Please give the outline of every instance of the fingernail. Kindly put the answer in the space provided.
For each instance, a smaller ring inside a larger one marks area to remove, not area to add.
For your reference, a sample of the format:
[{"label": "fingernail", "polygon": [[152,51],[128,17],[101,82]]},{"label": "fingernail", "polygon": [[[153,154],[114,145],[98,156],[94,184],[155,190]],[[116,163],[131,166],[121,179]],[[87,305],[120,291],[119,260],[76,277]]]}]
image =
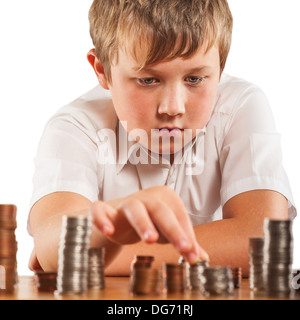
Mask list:
[{"label": "fingernail", "polygon": [[104,225],[102,230],[105,235],[111,235],[113,231],[113,229],[108,225]]},{"label": "fingernail", "polygon": [[197,255],[196,254],[192,252],[193,253],[189,253],[187,257],[188,261],[190,264],[194,264],[197,263],[198,259],[199,260]]},{"label": "fingernail", "polygon": [[149,229],[150,230],[145,231],[142,236],[143,240],[145,241],[152,242],[150,241],[155,241],[156,239],[156,235],[153,231]]}]

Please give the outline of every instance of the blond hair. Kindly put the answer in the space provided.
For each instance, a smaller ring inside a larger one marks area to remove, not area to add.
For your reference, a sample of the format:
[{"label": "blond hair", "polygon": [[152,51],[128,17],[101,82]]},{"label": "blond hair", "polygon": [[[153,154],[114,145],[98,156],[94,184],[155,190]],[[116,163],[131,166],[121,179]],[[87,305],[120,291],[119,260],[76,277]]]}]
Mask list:
[{"label": "blond hair", "polygon": [[137,49],[147,46],[148,52],[141,63],[140,68],[163,60],[167,60],[179,57],[191,57],[207,40],[207,51],[215,44],[219,47],[221,74],[224,68],[231,45],[232,25],[232,17],[227,0],[94,0],[89,13],[90,33],[95,49],[95,54],[103,65],[108,81],[111,81],[110,68],[114,59],[118,57],[118,50],[122,48],[129,52],[138,62]]}]

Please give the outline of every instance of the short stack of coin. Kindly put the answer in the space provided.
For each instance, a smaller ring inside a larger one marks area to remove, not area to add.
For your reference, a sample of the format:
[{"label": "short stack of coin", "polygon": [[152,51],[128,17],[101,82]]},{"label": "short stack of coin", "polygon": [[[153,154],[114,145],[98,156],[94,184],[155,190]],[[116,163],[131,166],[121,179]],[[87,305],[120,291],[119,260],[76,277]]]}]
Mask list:
[{"label": "short stack of coin", "polygon": [[205,268],[203,272],[204,278],[204,294],[209,296],[210,295],[229,295],[233,293],[234,286],[233,281],[231,269],[230,267],[222,266],[215,266],[213,267],[209,267]]},{"label": "short stack of coin", "polygon": [[240,267],[235,267],[231,268],[233,280],[234,288],[240,288],[242,279],[242,268]]},{"label": "short stack of coin", "polygon": [[140,268],[135,268],[131,271],[130,292],[134,295],[156,295],[160,293],[160,281],[161,277],[160,270],[159,270],[155,268],[139,267]]},{"label": "short stack of coin", "polygon": [[44,272],[40,271],[42,272],[35,272],[34,277],[35,283],[35,287],[38,292],[54,292],[57,288],[56,284],[57,280],[57,273],[55,272]]},{"label": "short stack of coin", "polygon": [[104,262],[105,248],[90,248],[88,251],[88,288],[91,289],[103,289],[105,288],[104,267]]},{"label": "short stack of coin", "polygon": [[288,297],[291,293],[292,268],[293,256],[293,245],[292,220],[275,220],[265,219],[264,224],[264,263],[263,267],[264,289],[265,294],[269,296]]},{"label": "short stack of coin", "polygon": [[162,270],[163,289],[164,293],[170,294],[175,293],[184,293],[186,290],[186,270],[184,265],[182,264],[163,263]]},{"label": "short stack of coin", "polygon": [[4,293],[13,291],[16,283],[18,282],[17,271],[17,243],[15,235],[15,230],[17,226],[16,218],[17,210],[17,206],[10,204],[1,204],[0,207],[0,262],[1,274],[0,283],[1,281],[0,292]]},{"label": "short stack of coin", "polygon": [[190,265],[190,278],[191,290],[198,290],[203,293],[204,293],[204,281],[205,283],[204,272],[205,268],[209,267],[209,265],[208,261],[200,260],[197,263],[193,264]]},{"label": "short stack of coin", "polygon": [[262,237],[254,237],[249,239],[249,283],[250,289],[254,290],[255,291],[259,291],[263,290],[263,258],[264,238]]},{"label": "short stack of coin", "polygon": [[179,256],[181,257],[178,260],[178,264],[183,266],[185,269],[185,289],[187,290],[191,290],[190,273],[190,265],[183,256]]},{"label": "short stack of coin", "polygon": [[160,285],[161,275],[159,270],[152,268],[152,263],[154,260],[154,256],[147,256],[135,255],[133,260],[131,264],[130,287],[130,292],[135,295],[157,295],[160,291]]},{"label": "short stack of coin", "polygon": [[88,252],[89,244],[92,222],[91,217],[81,216],[73,217],[63,216],[62,223],[62,228],[59,248],[57,284],[57,292],[61,294],[84,293],[88,288]]}]

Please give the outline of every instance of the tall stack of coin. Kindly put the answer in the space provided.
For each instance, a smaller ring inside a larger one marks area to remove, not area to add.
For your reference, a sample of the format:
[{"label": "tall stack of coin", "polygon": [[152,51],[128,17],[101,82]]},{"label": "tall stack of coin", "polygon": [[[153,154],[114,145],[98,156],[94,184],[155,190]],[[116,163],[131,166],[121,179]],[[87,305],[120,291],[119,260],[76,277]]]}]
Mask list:
[{"label": "tall stack of coin", "polygon": [[257,291],[263,290],[263,258],[264,238],[262,237],[254,237],[249,239],[249,285],[252,290]]},{"label": "tall stack of coin", "polygon": [[234,286],[233,281],[231,269],[230,267],[222,266],[216,266],[212,267],[209,267],[205,268],[203,272],[204,278],[204,290],[205,290],[204,294],[207,295],[228,295],[233,293]]},{"label": "tall stack of coin", "polygon": [[182,264],[163,263],[163,269],[162,267],[163,275],[162,273],[163,287],[164,293],[184,293],[186,289],[186,270],[184,265]]},{"label": "tall stack of coin", "polygon": [[265,219],[264,224],[264,235],[265,239],[264,244],[264,263],[263,267],[264,289],[267,296],[289,296],[291,292],[291,286],[293,254],[293,245],[292,222],[291,220],[275,220]]},{"label": "tall stack of coin", "polygon": [[82,216],[73,217],[63,216],[62,223],[62,228],[59,248],[57,284],[57,292],[63,294],[82,293],[86,291],[88,287],[88,252],[92,221],[90,217]]},{"label": "tall stack of coin", "polygon": [[9,204],[1,204],[0,207],[0,269],[1,267],[0,274],[0,292],[12,292],[17,281],[17,260],[16,256],[17,252],[17,243],[15,235],[15,230],[17,226],[16,218],[17,208],[15,205]]},{"label": "tall stack of coin", "polygon": [[90,248],[88,251],[88,288],[91,289],[103,289],[105,288],[104,267],[104,262],[105,248]]},{"label": "tall stack of coin", "polygon": [[135,295],[155,295],[159,293],[160,289],[160,281],[161,275],[159,270],[152,268],[152,263],[154,260],[154,256],[147,256],[135,255],[133,260],[131,264],[130,287],[130,292]]}]

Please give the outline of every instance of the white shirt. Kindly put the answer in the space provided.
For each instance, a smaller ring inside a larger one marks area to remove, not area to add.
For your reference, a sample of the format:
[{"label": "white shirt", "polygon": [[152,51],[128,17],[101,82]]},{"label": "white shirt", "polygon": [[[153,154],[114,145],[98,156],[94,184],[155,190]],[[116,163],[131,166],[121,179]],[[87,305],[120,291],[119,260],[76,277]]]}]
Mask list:
[{"label": "white shirt", "polygon": [[[124,148],[125,156],[119,154],[121,148],[116,148],[115,162],[105,163],[103,156],[107,154],[108,142],[103,137],[103,129],[109,129],[118,136],[122,130],[114,110],[110,93],[98,86],[59,110],[47,123],[39,145],[35,161],[35,171],[33,181],[33,191],[30,207],[43,196],[58,191],[67,191],[80,194],[93,202],[99,200],[107,201],[115,198],[122,197],[152,186],[167,185],[174,190],[182,198],[194,226],[222,218],[222,207],[228,200],[236,195],[250,190],[267,189],[279,192],[288,199],[289,216],[292,220],[297,214],[287,176],[282,166],[280,136],[276,130],[272,113],[268,102],[263,92],[256,86],[246,81],[223,74],[217,90],[214,108],[207,124],[183,155],[177,155],[183,159],[182,163],[148,164],[143,164],[146,156],[142,148],[138,160],[131,142]],[[191,166],[186,159],[197,160]],[[137,159],[140,163],[135,164]]]}]

